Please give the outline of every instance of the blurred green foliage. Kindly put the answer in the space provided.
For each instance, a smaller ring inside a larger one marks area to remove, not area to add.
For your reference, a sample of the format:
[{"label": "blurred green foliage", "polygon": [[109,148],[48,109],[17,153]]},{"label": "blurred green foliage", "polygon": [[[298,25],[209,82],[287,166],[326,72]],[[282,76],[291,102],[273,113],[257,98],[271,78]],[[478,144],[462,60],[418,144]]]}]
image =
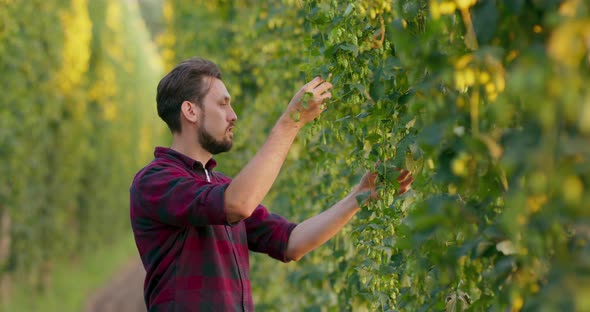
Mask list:
[{"label": "blurred green foliage", "polygon": [[165,129],[155,119],[155,86],[162,72],[161,62],[135,5],[115,0],[91,1],[86,0],[20,1],[1,0],[0,5],[0,73],[2,77],[0,113],[0,303],[10,300],[14,282],[31,290],[31,297],[51,286],[52,271],[57,262],[75,265],[80,254],[86,253],[129,234],[128,205],[128,188],[134,173],[151,158],[151,151]]},{"label": "blurred green foliage", "polygon": [[[259,309],[281,311],[402,310],[406,311],[459,310],[587,311],[590,275],[590,191],[590,95],[589,91],[590,8],[585,1],[424,0],[302,1],[286,0],[270,3],[241,0],[205,1],[170,0],[163,7],[168,30],[159,39],[167,67],[196,54],[219,62],[238,111],[239,121],[236,131],[236,151],[222,156],[221,169],[234,175],[249,159],[299,86],[314,75],[331,73],[335,91],[327,112],[304,132],[296,144],[266,203],[272,209],[298,222],[328,207],[346,192],[364,170],[381,160],[382,199],[361,210],[351,227],[297,263],[284,266],[257,256],[252,259],[252,276],[255,301]],[[414,191],[395,199],[395,167],[406,167],[415,173]]]},{"label": "blurred green foliage", "polygon": [[161,35],[161,34],[165,29],[165,25],[163,15],[163,0],[139,0],[138,2],[141,15],[144,21],[146,26],[150,33],[152,39],[154,39]]},{"label": "blurred green foliage", "polygon": [[[75,0],[35,1],[0,0],[0,74],[3,78],[0,105],[0,269],[0,302],[10,298],[11,284],[16,280],[38,293],[51,285],[52,268],[61,260],[75,264],[77,256],[128,234],[127,190],[133,174],[147,161],[166,127],[156,118],[154,91],[162,70],[150,36],[156,41],[166,70],[194,54],[209,58],[220,64],[239,118],[233,152],[218,156],[221,171],[233,176],[256,151],[296,90],[315,75],[331,76],[335,94],[326,113],[305,129],[294,145],[281,174],[264,204],[294,221],[301,221],[327,208],[345,194],[365,170],[379,160],[382,199],[363,208],[351,225],[332,240],[297,263],[281,265],[265,257],[252,256],[252,276],[256,309],[283,311],[444,310],[587,311],[590,277],[590,162],[590,58],[590,6],[583,0],[453,0],[347,1],[144,0],[140,9],[135,2]],[[396,199],[396,166],[411,169],[416,177],[412,191]],[[146,19],[150,33],[139,17]]]}]

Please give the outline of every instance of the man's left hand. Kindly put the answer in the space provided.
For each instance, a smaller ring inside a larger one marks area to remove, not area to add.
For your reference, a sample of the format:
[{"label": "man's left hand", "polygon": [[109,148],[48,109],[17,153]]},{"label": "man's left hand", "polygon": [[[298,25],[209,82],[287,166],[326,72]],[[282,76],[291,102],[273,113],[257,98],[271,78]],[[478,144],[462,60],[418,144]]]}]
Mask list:
[{"label": "man's left hand", "polygon": [[[370,191],[370,198],[374,199],[378,197],[376,190],[376,182],[377,174],[376,172],[368,171],[362,178],[357,187],[358,194]],[[398,169],[400,173],[396,180],[399,182],[399,188],[396,193],[398,196],[404,194],[410,189],[413,182],[413,176],[409,170],[403,169]]]}]

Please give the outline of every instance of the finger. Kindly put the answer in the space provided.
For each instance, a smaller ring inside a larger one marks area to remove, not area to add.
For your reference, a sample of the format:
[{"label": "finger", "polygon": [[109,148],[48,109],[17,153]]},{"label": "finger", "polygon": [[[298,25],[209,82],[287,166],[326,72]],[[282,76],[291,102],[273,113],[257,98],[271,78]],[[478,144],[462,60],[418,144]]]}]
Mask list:
[{"label": "finger", "polygon": [[413,176],[406,181],[404,183],[400,184],[399,191],[399,195],[403,194],[408,190],[411,188],[411,184],[413,181]]},{"label": "finger", "polygon": [[406,188],[413,183],[413,176],[410,176],[409,178],[400,183],[400,188]]},{"label": "finger", "polygon": [[398,181],[400,185],[409,185],[414,181],[414,177],[411,175],[408,176],[408,177],[401,181]]},{"label": "finger", "polygon": [[320,101],[323,101],[332,97],[332,96],[331,92],[327,92],[323,94],[318,97],[319,102]]},{"label": "finger", "polygon": [[400,196],[408,192],[411,188],[409,185],[407,188],[402,189],[401,188],[397,194],[399,196]]},{"label": "finger", "polygon": [[377,177],[377,173],[371,172],[372,171],[367,171],[364,175],[362,179],[363,180],[367,182],[370,186],[373,186]]},{"label": "finger", "polygon": [[315,87],[314,92],[321,94],[327,91],[333,87],[334,86],[330,83],[328,82],[324,82]]},{"label": "finger", "polygon": [[401,181],[405,180],[408,176],[409,174],[410,176],[410,171],[406,170],[407,169],[402,169],[399,176],[398,175],[397,181],[401,182]]},{"label": "finger", "polygon": [[306,89],[307,91],[311,91],[317,87],[317,86],[323,82],[323,79],[319,76],[317,76],[307,84]]}]

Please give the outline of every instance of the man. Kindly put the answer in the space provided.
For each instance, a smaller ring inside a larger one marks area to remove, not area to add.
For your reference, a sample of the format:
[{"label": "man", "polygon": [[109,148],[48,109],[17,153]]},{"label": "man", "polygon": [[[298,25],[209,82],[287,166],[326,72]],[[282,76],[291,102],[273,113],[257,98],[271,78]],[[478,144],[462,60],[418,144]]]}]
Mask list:
[{"label": "man", "polygon": [[[130,189],[130,208],[131,222],[136,242],[146,273],[144,288],[146,305],[149,311],[253,311],[249,273],[248,250],[265,253],[283,262],[297,260],[335,235],[359,209],[355,195],[369,191],[374,193],[375,173],[367,173],[349,195],[322,213],[298,224],[290,223],[282,217],[271,213],[260,204],[275,180],[291,146],[300,129],[322,112],[326,100],[330,98],[332,85],[319,77],[314,78],[296,93],[258,152],[233,180],[213,170],[216,165],[213,155],[230,150],[237,117],[231,105],[231,98],[221,78],[220,71],[214,63],[200,58],[193,58],[179,64],[160,81],[157,90],[157,102],[158,114],[167,124],[174,136],[171,148],[156,147],[154,160],[136,174]],[[400,192],[405,192],[413,179],[405,170]],[[306,91],[312,94],[306,106],[301,103]]]}]

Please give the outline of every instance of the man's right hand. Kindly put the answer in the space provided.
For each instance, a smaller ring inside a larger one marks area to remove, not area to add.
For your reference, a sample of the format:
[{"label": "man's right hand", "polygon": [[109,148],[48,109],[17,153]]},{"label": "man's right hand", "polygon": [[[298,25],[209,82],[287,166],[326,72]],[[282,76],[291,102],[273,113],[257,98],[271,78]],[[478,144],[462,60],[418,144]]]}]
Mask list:
[{"label": "man's right hand", "polygon": [[[290,102],[286,111],[286,116],[303,125],[313,120],[320,115],[321,112],[326,109],[324,102],[332,96],[330,90],[332,88],[332,84],[324,80],[318,76],[302,87],[295,95]],[[308,96],[304,95],[309,92]]]}]

